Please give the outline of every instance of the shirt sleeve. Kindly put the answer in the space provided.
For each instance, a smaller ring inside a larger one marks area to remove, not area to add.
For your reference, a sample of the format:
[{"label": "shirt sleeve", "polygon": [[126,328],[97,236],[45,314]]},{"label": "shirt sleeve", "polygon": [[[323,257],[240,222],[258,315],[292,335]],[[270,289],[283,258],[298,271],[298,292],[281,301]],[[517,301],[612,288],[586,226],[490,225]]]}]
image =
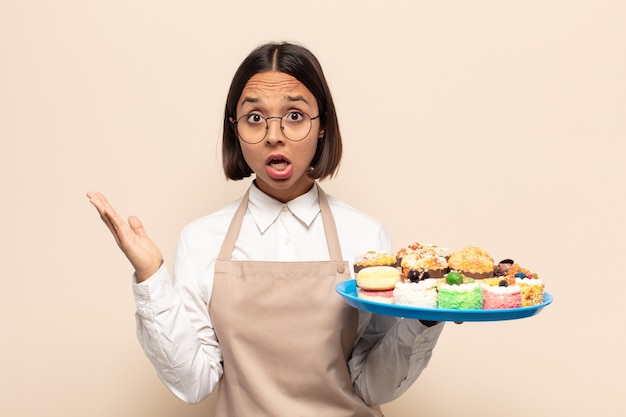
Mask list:
[{"label": "shirt sleeve", "polygon": [[369,323],[365,331],[355,346],[353,353],[348,365],[352,376],[352,380],[356,391],[368,405],[377,405],[387,403],[397,398],[406,391],[419,376],[428,364],[438,339],[444,327],[443,323],[428,327],[417,320],[371,314]]},{"label": "shirt sleeve", "polygon": [[207,396],[213,391],[223,372],[221,353],[209,315],[206,295],[202,294],[187,257],[186,246],[179,241],[174,264],[174,274],[171,275],[164,264],[154,275],[142,283],[138,283],[133,279],[133,291],[137,308],[136,317],[138,338],[141,346],[163,383],[179,398],[187,403],[196,404]]}]

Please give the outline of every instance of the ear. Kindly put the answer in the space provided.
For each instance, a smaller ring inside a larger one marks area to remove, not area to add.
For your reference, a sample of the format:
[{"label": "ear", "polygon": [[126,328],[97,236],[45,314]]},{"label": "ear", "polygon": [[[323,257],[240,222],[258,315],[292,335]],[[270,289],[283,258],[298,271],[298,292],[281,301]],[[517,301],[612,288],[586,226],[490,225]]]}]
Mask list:
[{"label": "ear", "polygon": [[320,129],[318,136],[318,139],[322,139],[324,137],[325,131],[324,129]]}]

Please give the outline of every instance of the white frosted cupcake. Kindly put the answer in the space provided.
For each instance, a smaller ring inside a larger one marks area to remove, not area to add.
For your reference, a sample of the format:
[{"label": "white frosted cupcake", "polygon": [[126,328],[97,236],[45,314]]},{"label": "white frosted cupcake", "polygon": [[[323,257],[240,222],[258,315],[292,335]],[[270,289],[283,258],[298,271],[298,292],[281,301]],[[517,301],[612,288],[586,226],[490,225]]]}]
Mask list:
[{"label": "white frosted cupcake", "polygon": [[415,283],[409,282],[400,282],[396,284],[394,291],[394,304],[418,307],[437,308],[437,280],[433,279],[427,279]]}]

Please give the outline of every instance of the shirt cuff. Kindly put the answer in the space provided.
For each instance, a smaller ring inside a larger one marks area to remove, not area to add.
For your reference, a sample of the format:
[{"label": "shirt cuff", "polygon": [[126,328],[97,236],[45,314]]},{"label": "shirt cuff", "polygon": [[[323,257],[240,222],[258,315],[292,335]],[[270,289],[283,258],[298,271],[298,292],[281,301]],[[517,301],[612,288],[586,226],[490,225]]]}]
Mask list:
[{"label": "shirt cuff", "polygon": [[166,265],[162,264],[160,268],[150,277],[139,284],[134,273],[132,279],[132,285],[135,302],[137,308],[137,312],[141,317],[148,318],[152,318],[169,308],[173,303],[175,298],[173,285]]},{"label": "shirt cuff", "polygon": [[412,352],[415,353],[433,350],[444,327],[444,322],[441,322],[429,327],[425,325],[418,320],[410,319],[403,319],[398,325],[398,338],[400,343],[408,346],[412,346]]}]

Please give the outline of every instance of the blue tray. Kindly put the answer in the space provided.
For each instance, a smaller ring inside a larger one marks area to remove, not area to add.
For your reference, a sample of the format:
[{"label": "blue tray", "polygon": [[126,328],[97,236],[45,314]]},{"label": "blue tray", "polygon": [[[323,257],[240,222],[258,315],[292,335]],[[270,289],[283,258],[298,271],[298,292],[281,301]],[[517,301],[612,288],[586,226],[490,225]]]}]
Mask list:
[{"label": "blue tray", "polygon": [[336,289],[337,293],[341,295],[349,305],[358,309],[378,314],[425,320],[442,321],[467,322],[474,321],[495,321],[519,319],[534,316],[553,301],[553,297],[548,293],[544,291],[544,303],[534,306],[508,309],[486,310],[465,310],[425,308],[388,304],[371,301],[358,298],[356,288],[356,281],[352,279],[337,284]]}]

